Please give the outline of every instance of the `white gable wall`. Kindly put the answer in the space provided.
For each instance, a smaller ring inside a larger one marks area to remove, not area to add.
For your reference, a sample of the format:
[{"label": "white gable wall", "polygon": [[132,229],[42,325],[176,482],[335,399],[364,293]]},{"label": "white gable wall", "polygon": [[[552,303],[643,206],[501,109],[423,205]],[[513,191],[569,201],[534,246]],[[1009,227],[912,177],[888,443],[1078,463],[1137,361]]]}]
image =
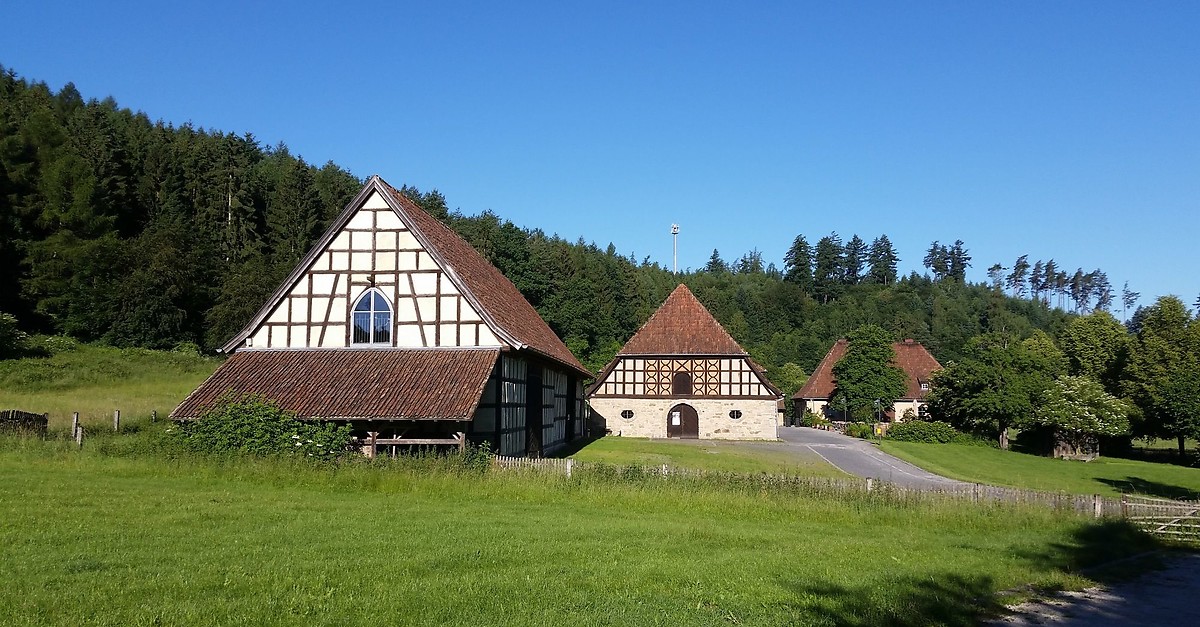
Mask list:
[{"label": "white gable wall", "polygon": [[291,290],[250,335],[243,348],[325,348],[350,346],[350,310],[361,295],[373,286],[381,291],[393,309],[393,345],[400,347],[502,347],[501,341],[393,210],[378,193],[373,193],[314,261]]}]

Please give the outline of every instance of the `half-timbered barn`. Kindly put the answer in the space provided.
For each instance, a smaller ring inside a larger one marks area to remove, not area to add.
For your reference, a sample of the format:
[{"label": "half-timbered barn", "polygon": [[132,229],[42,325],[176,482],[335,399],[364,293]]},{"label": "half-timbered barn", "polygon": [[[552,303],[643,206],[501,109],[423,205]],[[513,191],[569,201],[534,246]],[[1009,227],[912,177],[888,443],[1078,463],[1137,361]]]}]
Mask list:
[{"label": "half-timbered barn", "polygon": [[775,439],[781,395],[758,366],[685,285],[680,284],[600,373],[587,395],[591,410],[603,420],[607,431],[617,435],[657,438],[754,439]]},{"label": "half-timbered barn", "polygon": [[374,175],[247,325],[222,350],[231,356],[172,412],[175,419],[194,419],[227,392],[261,394],[302,418],[348,423],[367,453],[386,447],[474,442],[506,455],[542,455],[583,434],[583,381],[591,376],[514,285],[461,237]]},{"label": "half-timbered barn", "polygon": [[[941,369],[941,365],[923,345],[911,339],[893,343],[894,359],[892,363],[904,371],[906,378],[906,392],[891,407],[882,408],[881,417],[886,421],[903,421],[906,414],[919,417],[927,414],[925,398],[929,391],[933,373]],[[846,420],[846,412],[830,404],[830,399],[836,389],[836,380],[832,371],[835,364],[845,355],[848,345],[847,339],[838,339],[805,383],[793,396],[795,409],[798,414],[808,411],[831,420]]]}]

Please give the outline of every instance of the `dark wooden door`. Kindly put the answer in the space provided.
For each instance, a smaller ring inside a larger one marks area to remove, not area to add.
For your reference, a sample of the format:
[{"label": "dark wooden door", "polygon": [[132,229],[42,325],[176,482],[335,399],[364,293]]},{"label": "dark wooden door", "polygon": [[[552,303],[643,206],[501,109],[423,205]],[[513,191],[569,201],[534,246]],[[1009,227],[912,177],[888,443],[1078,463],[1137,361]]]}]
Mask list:
[{"label": "dark wooden door", "polygon": [[667,416],[667,437],[672,438],[694,439],[698,438],[698,414],[692,406],[685,404],[680,404],[671,408]]}]

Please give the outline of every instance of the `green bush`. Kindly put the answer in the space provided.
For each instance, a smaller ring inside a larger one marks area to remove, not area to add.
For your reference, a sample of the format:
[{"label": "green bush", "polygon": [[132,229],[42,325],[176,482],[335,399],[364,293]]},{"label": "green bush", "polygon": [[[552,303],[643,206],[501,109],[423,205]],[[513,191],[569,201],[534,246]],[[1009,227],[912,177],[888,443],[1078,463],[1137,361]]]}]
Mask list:
[{"label": "green bush", "polygon": [[273,455],[307,457],[323,460],[336,459],[348,451],[350,440],[350,427],[325,422],[300,420],[271,401],[255,395],[225,395],[217,405],[203,413],[198,419],[179,423],[173,431],[185,448],[196,452],[222,454],[237,453],[262,456]]},{"label": "green bush", "polygon": [[8,313],[0,312],[0,359],[5,359],[21,357],[29,350],[29,336],[19,329],[16,317]]},{"label": "green bush", "polygon": [[873,437],[874,434],[873,425],[861,422],[854,422],[846,424],[845,435],[853,437],[864,438],[864,439]]},{"label": "green bush", "polygon": [[800,426],[813,427],[818,427],[830,424],[830,421],[822,416],[811,411],[805,411],[801,417],[799,424]]},{"label": "green bush", "polygon": [[962,435],[947,423],[938,421],[913,421],[893,424],[888,430],[886,437],[891,440],[911,442],[934,443],[950,443],[959,440]]}]

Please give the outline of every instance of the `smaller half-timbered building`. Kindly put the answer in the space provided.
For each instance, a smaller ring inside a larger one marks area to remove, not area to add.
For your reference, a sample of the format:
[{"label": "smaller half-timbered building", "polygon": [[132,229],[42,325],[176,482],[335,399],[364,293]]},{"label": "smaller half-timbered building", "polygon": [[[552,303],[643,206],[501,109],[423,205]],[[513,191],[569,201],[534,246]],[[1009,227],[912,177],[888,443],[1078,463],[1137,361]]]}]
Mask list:
[{"label": "smaller half-timbered building", "polygon": [[588,401],[593,413],[603,421],[608,432],[615,435],[656,438],[775,439],[781,395],[758,366],[685,285],[680,284],[624,346],[588,390]]},{"label": "smaller half-timbered building", "polygon": [[[906,379],[906,392],[890,407],[882,408],[882,418],[886,421],[903,421],[906,413],[918,418],[927,414],[925,399],[930,390],[932,374],[941,369],[940,364],[922,344],[911,339],[893,343],[894,358],[893,364],[904,371]],[[833,368],[846,353],[849,343],[844,337],[835,343],[802,387],[793,395],[795,410],[798,414],[808,411],[831,420],[847,420],[846,412],[830,404],[830,399],[837,387],[836,378],[833,374]]]},{"label": "smaller half-timbered building", "polygon": [[583,434],[583,382],[591,376],[515,286],[459,235],[374,175],[246,326],[222,350],[231,356],[172,412],[173,419],[195,419],[228,392],[263,395],[302,418],[347,423],[366,451],[420,444],[476,442],[505,455],[542,455]]}]

